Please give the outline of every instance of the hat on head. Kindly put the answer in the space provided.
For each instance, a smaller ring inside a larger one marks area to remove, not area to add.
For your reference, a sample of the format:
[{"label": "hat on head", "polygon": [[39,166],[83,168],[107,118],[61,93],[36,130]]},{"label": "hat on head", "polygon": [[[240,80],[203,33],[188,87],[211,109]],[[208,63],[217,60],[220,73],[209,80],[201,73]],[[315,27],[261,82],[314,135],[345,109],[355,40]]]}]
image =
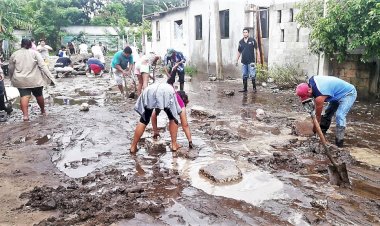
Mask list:
[{"label": "hat on head", "polygon": [[176,51],[172,48],[168,48],[167,51],[168,54],[170,55],[174,52]]},{"label": "hat on head", "polygon": [[309,88],[309,85],[306,83],[302,83],[298,85],[296,89],[296,94],[300,97],[301,101],[303,101],[309,98],[310,96],[308,92]]}]

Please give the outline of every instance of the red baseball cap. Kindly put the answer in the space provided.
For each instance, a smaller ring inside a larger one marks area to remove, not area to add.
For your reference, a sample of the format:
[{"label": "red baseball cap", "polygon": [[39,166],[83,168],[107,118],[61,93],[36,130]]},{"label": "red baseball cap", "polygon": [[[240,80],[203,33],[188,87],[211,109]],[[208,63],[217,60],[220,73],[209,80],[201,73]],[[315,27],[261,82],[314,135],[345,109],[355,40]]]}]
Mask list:
[{"label": "red baseball cap", "polygon": [[308,92],[309,88],[309,85],[306,83],[302,83],[298,85],[296,89],[296,94],[300,97],[301,101],[303,101],[309,98],[310,98],[310,96]]}]

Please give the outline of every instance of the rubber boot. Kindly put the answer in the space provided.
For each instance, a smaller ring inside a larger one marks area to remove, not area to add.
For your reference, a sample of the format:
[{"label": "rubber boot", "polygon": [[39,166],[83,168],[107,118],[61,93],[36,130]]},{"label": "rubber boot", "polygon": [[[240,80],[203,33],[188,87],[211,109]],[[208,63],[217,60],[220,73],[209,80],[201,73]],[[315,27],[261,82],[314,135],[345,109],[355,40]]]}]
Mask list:
[{"label": "rubber boot", "polygon": [[323,134],[326,134],[328,129],[329,129],[331,123],[331,119],[326,118],[328,117],[322,116],[320,124],[320,128],[321,128]]},{"label": "rubber boot", "polygon": [[180,83],[180,90],[183,91],[184,91],[184,83]]},{"label": "rubber boot", "polygon": [[253,91],[255,94],[257,91],[256,87],[256,83],[255,79],[252,79]]},{"label": "rubber boot", "polygon": [[243,90],[238,91],[240,92],[247,92],[247,79],[243,79],[243,86],[244,86]]},{"label": "rubber boot", "polygon": [[336,146],[341,148],[342,146],[343,148],[344,139],[345,131],[345,127],[339,126],[337,126],[336,129],[336,136],[335,140]]},{"label": "rubber boot", "polygon": [[5,110],[5,106],[4,95],[0,95],[0,111]]}]

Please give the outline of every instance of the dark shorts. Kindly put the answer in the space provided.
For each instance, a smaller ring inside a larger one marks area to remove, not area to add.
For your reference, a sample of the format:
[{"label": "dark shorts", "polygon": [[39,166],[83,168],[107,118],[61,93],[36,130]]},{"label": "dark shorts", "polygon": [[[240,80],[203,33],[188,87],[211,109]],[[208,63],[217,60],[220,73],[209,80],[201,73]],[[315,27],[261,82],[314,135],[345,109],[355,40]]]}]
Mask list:
[{"label": "dark shorts", "polygon": [[[145,108],[144,115],[145,116],[140,118],[140,122],[146,125],[148,125],[150,121],[151,116],[153,112],[153,109],[151,109]],[[166,108],[164,110],[167,115],[169,119],[170,120],[174,120],[177,125],[178,123],[178,122],[174,117],[171,112],[170,109]],[[161,111],[160,109],[156,108],[155,110],[157,117]],[[145,121],[144,119],[145,117]]]},{"label": "dark shorts", "polygon": [[43,95],[43,87],[36,87],[34,88],[18,88],[20,95],[20,97],[26,96],[30,96],[32,93],[35,97],[39,97]]}]

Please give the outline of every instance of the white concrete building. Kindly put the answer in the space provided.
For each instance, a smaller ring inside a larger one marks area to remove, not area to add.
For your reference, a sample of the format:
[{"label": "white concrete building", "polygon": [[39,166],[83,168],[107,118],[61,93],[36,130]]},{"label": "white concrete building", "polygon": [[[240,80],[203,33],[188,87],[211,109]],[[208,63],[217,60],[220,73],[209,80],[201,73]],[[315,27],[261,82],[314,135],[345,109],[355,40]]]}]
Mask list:
[{"label": "white concrete building", "polygon": [[[250,28],[250,36],[256,37],[256,9],[260,14],[263,52],[265,56],[265,61],[269,66],[277,64],[293,63],[306,73],[315,73],[317,69],[318,59],[307,51],[308,39],[308,29],[298,29],[296,22],[290,20],[290,12],[292,9],[294,18],[296,11],[294,7],[295,0],[291,1],[287,0],[225,0],[219,2],[219,14],[220,18],[223,74],[228,74],[232,73],[236,77],[240,76],[240,67],[234,67],[237,53],[238,43],[242,36],[242,31],[244,27]],[[173,48],[177,50],[182,51],[187,58],[190,65],[196,65],[199,71],[206,72],[208,60],[211,68],[210,73],[214,73],[215,69],[216,55],[215,19],[214,1],[206,0],[190,0],[188,6],[174,9],[169,11],[147,16],[152,22],[152,50],[163,56],[168,48]],[[278,23],[276,19],[278,11],[282,12],[282,22]]]}]

